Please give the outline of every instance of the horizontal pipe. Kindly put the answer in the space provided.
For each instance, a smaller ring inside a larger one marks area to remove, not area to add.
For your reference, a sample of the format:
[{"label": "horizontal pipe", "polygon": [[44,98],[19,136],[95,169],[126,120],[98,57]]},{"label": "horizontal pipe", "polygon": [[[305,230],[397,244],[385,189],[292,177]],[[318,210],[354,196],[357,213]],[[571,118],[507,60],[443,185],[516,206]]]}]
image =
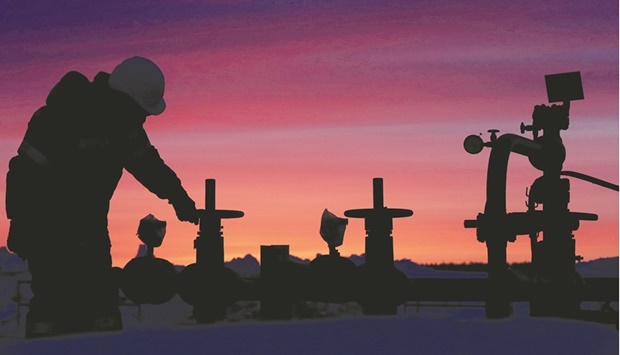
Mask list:
[{"label": "horizontal pipe", "polygon": [[[487,278],[409,278],[404,297],[405,301],[470,302],[483,302],[488,299],[492,285]],[[619,284],[619,278],[585,278],[582,285],[575,285],[575,289],[579,294],[580,301],[613,302],[619,302],[618,290]],[[512,280],[501,283],[509,302],[529,302],[543,285],[531,282]],[[244,280],[244,285],[238,300],[260,300],[263,286],[260,279],[253,278]],[[311,296],[304,297],[304,289],[296,294],[307,301],[313,301]]]},{"label": "horizontal pipe", "polygon": [[[420,278],[418,279],[411,279],[407,291],[406,299],[412,301],[484,301],[488,299],[491,287],[493,287],[487,278],[473,279],[451,279],[447,278],[429,279]],[[618,278],[585,278],[583,285],[575,285],[575,289],[580,296],[580,301],[619,302],[618,290],[619,282]],[[544,285],[530,282],[512,280],[501,284],[502,289],[510,302],[523,302],[530,301]]]},{"label": "horizontal pipe", "polygon": [[560,171],[560,175],[568,176],[576,178],[595,184],[615,191],[619,191],[619,186],[615,184],[596,178],[585,174],[571,171]]}]

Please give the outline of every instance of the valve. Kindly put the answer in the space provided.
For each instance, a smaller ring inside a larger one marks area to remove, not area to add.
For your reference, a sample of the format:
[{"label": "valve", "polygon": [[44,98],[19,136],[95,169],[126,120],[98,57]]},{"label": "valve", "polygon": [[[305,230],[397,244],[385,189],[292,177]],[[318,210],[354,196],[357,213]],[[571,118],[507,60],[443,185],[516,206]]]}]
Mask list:
[{"label": "valve", "polygon": [[328,302],[341,303],[354,300],[355,279],[355,275],[357,267],[350,259],[342,257],[336,248],[343,244],[344,234],[348,220],[344,218],[340,218],[325,209],[321,218],[320,233],[323,240],[327,242],[329,249],[329,255],[319,255],[309,264],[309,282],[311,286],[309,288],[313,298],[319,301]]},{"label": "valve", "polygon": [[465,139],[463,144],[464,148],[468,153],[473,154],[477,154],[481,152],[484,147],[491,147],[497,139],[497,135],[500,131],[496,129],[490,129],[486,132],[490,133],[490,142],[483,142],[482,138],[478,135],[470,135]]},{"label": "valve", "polygon": [[489,129],[487,132],[491,134],[490,137],[490,143],[494,143],[497,138],[497,133],[499,133],[499,130],[495,129]]},{"label": "valve", "polygon": [[232,270],[224,266],[224,245],[221,220],[225,219],[240,218],[244,216],[243,211],[215,209],[215,179],[205,179],[205,209],[200,211],[200,223],[198,235],[193,244],[196,251],[196,262],[185,267],[179,275],[179,295],[183,301],[194,306],[193,316],[198,323],[207,323],[222,319],[225,315],[226,307],[236,301],[243,286],[241,278]]},{"label": "valve", "polygon": [[365,221],[365,229],[367,233],[366,244],[366,262],[372,264],[393,265],[393,249],[391,232],[393,227],[393,219],[412,216],[414,211],[408,209],[392,208],[388,208],[384,206],[383,184],[383,178],[373,178],[373,208],[345,210],[344,215],[351,218],[363,218]]},{"label": "valve", "polygon": [[337,247],[343,244],[345,230],[348,223],[347,219],[337,217],[332,213],[325,209],[322,215],[321,220],[320,230],[319,232],[322,238],[328,245],[330,255],[338,256],[340,255],[337,249]]},{"label": "valve", "polygon": [[173,265],[167,260],[155,257],[153,252],[154,248],[160,246],[165,235],[166,222],[157,220],[153,215],[149,214],[140,221],[138,232],[139,239],[147,246],[147,252],[145,256],[139,256],[129,261],[122,270],[121,284],[121,288],[126,296],[135,303],[142,304],[162,304],[169,301],[177,292],[178,273]]},{"label": "valve", "polygon": [[373,178],[373,208],[346,210],[345,216],[353,218],[364,218],[367,235],[365,253],[366,260],[364,264],[357,268],[356,276],[357,288],[357,300],[362,306],[364,314],[381,315],[396,314],[398,305],[404,302],[404,295],[408,286],[408,279],[403,272],[395,268],[393,261],[393,239],[391,235],[393,224],[393,218],[399,218],[413,216],[413,211],[408,209],[388,208],[384,206],[383,191],[383,178]]}]

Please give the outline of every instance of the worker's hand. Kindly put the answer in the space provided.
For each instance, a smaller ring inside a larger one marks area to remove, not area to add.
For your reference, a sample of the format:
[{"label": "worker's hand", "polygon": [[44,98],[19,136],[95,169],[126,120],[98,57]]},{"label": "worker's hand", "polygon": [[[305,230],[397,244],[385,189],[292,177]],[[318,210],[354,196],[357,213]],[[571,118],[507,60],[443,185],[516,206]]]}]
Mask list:
[{"label": "worker's hand", "polygon": [[194,202],[189,196],[183,196],[185,197],[169,202],[173,205],[177,218],[181,221],[190,222],[197,225],[199,221],[199,214]]}]

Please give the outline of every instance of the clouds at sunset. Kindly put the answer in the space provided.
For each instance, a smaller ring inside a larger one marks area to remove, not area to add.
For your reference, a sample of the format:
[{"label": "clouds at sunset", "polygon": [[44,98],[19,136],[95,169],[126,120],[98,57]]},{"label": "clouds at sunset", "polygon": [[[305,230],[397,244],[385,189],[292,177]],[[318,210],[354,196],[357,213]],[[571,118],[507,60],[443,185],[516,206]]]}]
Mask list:
[{"label": "clouds at sunset", "polygon": [[[291,253],[309,257],[326,250],[316,231],[323,207],[341,215],[345,209],[370,207],[372,177],[384,176],[387,206],[414,209],[414,217],[395,221],[395,255],[422,262],[484,260],[486,251],[475,240],[475,231],[463,229],[463,220],[475,217],[483,208],[488,150],[474,157],[464,152],[461,144],[466,135],[480,133],[488,141],[487,129],[496,128],[503,133],[518,133],[520,122],[530,123],[533,105],[547,103],[543,75],[581,70],[585,99],[571,104],[571,128],[562,134],[569,154],[564,167],[618,183],[618,3],[614,1],[364,1],[238,1],[96,2],[39,0],[12,6],[0,15],[0,165],[5,173],[10,157],[14,155],[32,112],[42,105],[51,87],[69,70],[79,70],[91,79],[99,71],[110,71],[124,58],[138,54],[156,61],[166,76],[167,111],[145,123],[151,139],[167,163],[174,168],[199,207],[203,204],[204,178],[217,178],[222,208],[245,210],[246,217],[226,223],[226,258],[258,252],[260,244],[291,244]],[[177,222],[168,203],[158,200],[126,174],[113,200],[109,223],[115,263],[122,264],[135,254],[137,221],[149,212],[168,221],[168,238],[159,254],[179,262],[192,262],[195,227]],[[618,254],[618,194],[571,180],[571,203],[577,211],[600,213],[600,221],[585,223],[577,233],[578,245],[587,258]],[[509,165],[508,209],[523,211],[524,191],[539,174],[523,157],[513,157]],[[350,221],[342,253],[363,253],[363,221]],[[529,258],[526,245],[511,255],[521,261]],[[0,219],[0,232],[8,230],[8,221]]]}]

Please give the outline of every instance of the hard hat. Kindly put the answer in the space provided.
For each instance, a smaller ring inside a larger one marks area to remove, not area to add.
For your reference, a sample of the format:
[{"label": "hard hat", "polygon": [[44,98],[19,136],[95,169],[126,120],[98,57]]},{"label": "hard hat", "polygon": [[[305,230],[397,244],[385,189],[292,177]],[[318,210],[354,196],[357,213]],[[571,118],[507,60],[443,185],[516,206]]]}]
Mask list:
[{"label": "hard hat", "polygon": [[143,57],[136,56],[125,60],[115,67],[110,76],[108,83],[111,88],[122,92],[128,95],[146,111],[152,115],[158,115],[164,111],[166,104],[163,98],[165,83],[163,74],[159,67],[153,62]]}]

